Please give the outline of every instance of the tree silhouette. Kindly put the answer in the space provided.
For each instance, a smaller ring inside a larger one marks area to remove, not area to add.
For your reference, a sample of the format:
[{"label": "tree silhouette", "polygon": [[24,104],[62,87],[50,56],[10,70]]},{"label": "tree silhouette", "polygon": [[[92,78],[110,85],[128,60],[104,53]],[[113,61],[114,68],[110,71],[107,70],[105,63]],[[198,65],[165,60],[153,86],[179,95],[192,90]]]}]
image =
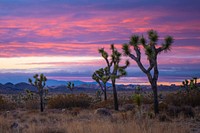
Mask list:
[{"label": "tree silhouette", "polygon": [[109,73],[107,67],[103,69],[103,68],[100,69],[95,71],[92,76],[92,79],[96,81],[99,85],[101,89],[104,94],[104,99],[106,102],[107,98],[107,91],[106,93],[107,89],[106,83],[109,81],[110,78]]},{"label": "tree silhouette", "polygon": [[[153,89],[154,99],[154,110],[155,114],[159,113],[158,103],[157,86],[157,82],[159,74],[158,67],[157,58],[158,54],[159,54],[164,51],[165,52],[169,51],[170,50],[174,40],[173,37],[169,36],[165,37],[164,39],[164,43],[161,44],[161,46],[157,46],[159,37],[156,31],[152,30],[150,30],[146,33],[148,33],[148,37],[149,41],[147,43],[147,39],[146,39],[142,36],[134,35],[130,38],[130,42],[128,44],[124,44],[123,46],[123,50],[124,54],[134,60],[142,71],[142,72],[146,74],[151,85],[152,91]],[[141,61],[141,55],[140,46],[141,44],[145,51],[146,56],[147,54],[147,59],[149,63],[149,67],[147,68],[145,68]],[[131,51],[130,47],[133,47],[133,49],[135,52],[135,54],[131,53]]]},{"label": "tree silhouette", "polygon": [[47,79],[46,76],[45,76],[42,74],[40,74],[40,76],[37,74],[36,73],[33,77],[35,80],[33,84],[32,78],[31,80],[29,77],[29,83],[34,86],[38,89],[38,93],[40,97],[40,111],[43,112],[44,110],[44,94],[45,92],[44,88],[46,84]]},{"label": "tree silhouette", "polygon": [[73,94],[74,87],[75,89],[74,83],[70,82],[67,83],[67,87]]},{"label": "tree silhouette", "polygon": [[122,56],[120,52],[118,52],[118,51],[114,46],[114,44],[111,44],[111,52],[112,52],[109,60],[109,56],[108,54],[104,49],[104,48],[99,49],[99,52],[106,62],[107,66],[105,69],[108,74],[109,78],[111,79],[113,91],[114,102],[114,106],[115,110],[118,110],[118,100],[116,86],[116,79],[120,79],[119,78],[126,75],[128,73],[124,70],[128,67],[129,64],[129,61],[127,60],[124,66],[120,66],[119,64],[121,60],[121,56]]}]

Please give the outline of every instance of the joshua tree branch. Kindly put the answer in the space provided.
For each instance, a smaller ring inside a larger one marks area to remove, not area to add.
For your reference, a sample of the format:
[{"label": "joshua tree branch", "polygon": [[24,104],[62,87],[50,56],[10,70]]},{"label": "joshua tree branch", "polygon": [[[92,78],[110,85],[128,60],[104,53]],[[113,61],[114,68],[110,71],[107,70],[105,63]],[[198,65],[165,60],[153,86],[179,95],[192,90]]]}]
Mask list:
[{"label": "joshua tree branch", "polygon": [[156,52],[157,54],[165,50],[164,47],[160,47],[156,49]]},{"label": "joshua tree branch", "polygon": [[135,53],[136,51],[137,59],[138,60],[140,61],[141,57],[141,53],[139,47],[134,47]]},{"label": "joshua tree branch", "polygon": [[129,56],[130,58],[136,61],[137,61],[137,57],[134,55],[130,53]]}]

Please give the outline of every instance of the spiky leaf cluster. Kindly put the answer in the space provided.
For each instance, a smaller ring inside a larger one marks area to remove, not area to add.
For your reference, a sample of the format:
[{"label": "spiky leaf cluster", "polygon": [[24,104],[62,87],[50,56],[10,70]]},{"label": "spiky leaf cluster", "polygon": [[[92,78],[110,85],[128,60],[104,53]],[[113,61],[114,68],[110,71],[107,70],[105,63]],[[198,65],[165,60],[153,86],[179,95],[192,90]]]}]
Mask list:
[{"label": "spiky leaf cluster", "polygon": [[98,83],[103,82],[101,83],[106,84],[109,79],[110,79],[108,69],[107,67],[103,68],[99,68],[101,69],[95,71],[92,76],[93,80],[94,80]]},{"label": "spiky leaf cluster", "polygon": [[[122,48],[123,50],[124,55],[131,57],[131,58],[137,62],[139,67],[146,73],[150,71],[154,66],[156,62],[155,60],[156,60],[157,55],[163,51],[166,52],[170,50],[172,45],[174,41],[173,37],[169,36],[166,36],[162,45],[158,46],[157,45],[159,38],[159,37],[156,31],[154,30],[150,30],[147,32],[148,36],[148,42],[143,36],[133,35],[130,39],[130,40],[129,44],[124,44]],[[145,69],[142,64],[140,60],[141,59],[140,44],[144,49],[145,53],[147,56],[148,61],[149,59],[149,64],[150,64],[149,68]],[[133,47],[133,49],[135,52],[135,54],[131,53],[131,47]]]},{"label": "spiky leaf cluster", "polygon": [[[115,48],[114,44],[111,44],[111,52],[112,52],[110,56],[110,60],[109,58],[109,54],[108,56],[107,52],[104,51],[104,49],[101,49],[99,50],[102,56],[105,60],[107,64],[107,67],[104,69],[106,69],[105,73],[106,71],[106,76],[110,78],[109,79],[114,80],[121,77],[121,76],[125,76],[127,74],[125,70],[129,65],[129,61],[127,60],[124,66],[120,66],[119,63],[120,63],[122,54]],[[108,58],[105,58],[105,56],[106,54],[107,55],[106,57]],[[109,78],[105,78],[107,79]]]},{"label": "spiky leaf cluster", "polygon": [[44,74],[37,75],[39,74],[35,74],[33,77],[35,80],[33,83],[32,79],[29,78],[29,83],[37,88],[39,92],[42,91],[46,84],[47,79],[46,76],[42,75]]}]

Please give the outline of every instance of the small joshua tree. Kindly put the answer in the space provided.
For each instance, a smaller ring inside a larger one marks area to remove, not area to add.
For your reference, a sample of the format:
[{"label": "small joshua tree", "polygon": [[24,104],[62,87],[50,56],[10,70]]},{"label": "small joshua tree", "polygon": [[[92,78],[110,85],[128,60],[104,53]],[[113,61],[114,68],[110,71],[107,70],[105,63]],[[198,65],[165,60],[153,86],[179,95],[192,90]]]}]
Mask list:
[{"label": "small joshua tree", "polygon": [[108,54],[104,49],[104,48],[99,49],[99,52],[106,62],[107,66],[106,68],[105,68],[107,72],[110,79],[111,79],[113,91],[114,102],[114,106],[115,110],[118,110],[118,100],[116,86],[116,79],[120,79],[119,78],[126,75],[127,73],[125,69],[129,66],[129,61],[127,60],[124,66],[120,66],[119,64],[121,60],[121,53],[119,52],[118,51],[114,46],[114,44],[112,44],[111,47],[111,52],[112,52],[109,60],[109,56]]},{"label": "small joshua tree", "polygon": [[29,91],[31,90],[26,89],[25,92],[26,92],[26,96],[25,99],[28,100],[33,100],[33,92]]},{"label": "small joshua tree", "polygon": [[74,83],[70,82],[67,83],[67,87],[73,94],[74,87]]},{"label": "small joshua tree", "polygon": [[[155,114],[159,113],[158,103],[157,84],[159,73],[158,69],[157,56],[164,51],[165,52],[169,51],[174,41],[172,37],[170,36],[165,37],[164,42],[161,46],[158,46],[158,37],[159,39],[157,32],[153,30],[149,30],[148,33],[148,37],[149,41],[147,43],[147,40],[142,36],[134,35],[130,38],[130,42],[128,44],[124,44],[123,47],[124,54],[134,60],[143,73],[145,73],[151,85],[152,91],[153,89],[154,99],[154,110]],[[141,44],[145,51],[146,56],[147,54],[147,59],[149,63],[149,67],[147,68],[146,69],[141,61],[141,50],[140,46]],[[131,47],[133,47],[133,51],[135,51],[135,54],[131,52],[130,46]]]},{"label": "small joshua tree", "polygon": [[198,90],[197,79],[199,79],[195,77],[189,80],[186,79],[186,80],[182,82],[182,87],[185,88],[188,93],[192,90]]},{"label": "small joshua tree", "polygon": [[109,73],[107,67],[103,69],[103,68],[100,69],[95,71],[92,76],[93,80],[95,80],[99,85],[101,89],[104,94],[104,99],[106,102],[107,98],[107,94],[106,90],[107,92],[107,88],[106,84],[110,78]]},{"label": "small joshua tree", "polygon": [[40,74],[40,76],[37,74],[36,73],[33,77],[35,80],[33,83],[32,79],[29,78],[29,83],[37,88],[40,99],[40,111],[43,112],[44,110],[44,92],[45,94],[44,90],[45,92],[44,88],[46,84],[47,79],[46,76],[45,76],[42,74]]},{"label": "small joshua tree", "polygon": [[139,86],[138,85],[135,89],[135,94],[132,95],[134,103],[137,105],[140,115],[141,113],[141,108],[143,96],[142,93],[142,88]]},{"label": "small joshua tree", "polygon": [[101,89],[100,91],[99,88],[96,92],[96,99],[99,101],[101,101],[101,97],[103,93]]}]

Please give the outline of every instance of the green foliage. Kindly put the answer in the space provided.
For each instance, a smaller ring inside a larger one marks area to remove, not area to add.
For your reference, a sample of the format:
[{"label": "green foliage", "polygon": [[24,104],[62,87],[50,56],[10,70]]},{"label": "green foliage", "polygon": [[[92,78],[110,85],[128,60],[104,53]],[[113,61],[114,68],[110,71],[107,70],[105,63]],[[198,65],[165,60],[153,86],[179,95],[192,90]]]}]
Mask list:
[{"label": "green foliage", "polygon": [[130,55],[131,51],[129,45],[128,44],[124,44],[122,47],[122,48],[124,52],[125,57],[126,56]]},{"label": "green foliage", "polygon": [[151,30],[148,31],[147,34],[148,32],[148,37],[150,41],[151,45],[156,44],[158,40],[158,35],[156,31],[151,29]]},{"label": "green foliage", "polygon": [[73,107],[87,108],[91,105],[92,101],[92,98],[90,97],[86,94],[80,94],[76,95],[72,94],[67,94],[69,95],[58,95],[53,97],[49,99],[48,103],[48,107],[51,108],[61,109],[66,108],[75,108]]},{"label": "green foliage", "polygon": [[100,68],[100,69],[95,71],[92,76],[92,79],[96,81],[98,83],[103,82],[101,83],[106,84],[110,78],[109,75],[108,68],[106,67],[104,68]]},{"label": "green foliage", "polygon": [[134,103],[139,107],[141,107],[142,101],[142,95],[140,94],[133,94],[133,97],[132,95]]},{"label": "green foliage", "polygon": [[163,48],[166,53],[168,51],[171,50],[171,45],[173,44],[174,40],[171,36],[166,36],[168,37],[165,37],[164,41],[165,41],[162,45]]},{"label": "green foliage", "polygon": [[139,40],[139,36],[137,35],[133,35],[130,39],[130,43],[129,41],[130,45],[131,45],[135,47],[138,47]]},{"label": "green foliage", "polygon": [[33,100],[34,98],[34,93],[27,89],[26,88],[25,93],[24,100]]},{"label": "green foliage", "polygon": [[[102,56],[105,60],[107,64],[107,65],[104,69],[100,69],[98,74],[103,73],[105,74],[102,74],[107,76],[106,79],[112,78],[110,79],[114,80],[121,77],[121,76],[125,76],[126,74],[125,69],[129,66],[129,62],[127,59],[125,66],[120,66],[119,64],[121,60],[121,56],[122,56],[120,52],[114,47],[114,44],[112,44],[111,47],[112,54],[110,55],[111,59],[110,62],[108,58],[109,56],[104,50],[103,48],[98,51],[100,52]],[[104,56],[105,54],[106,53],[107,56]]]},{"label": "green foliage", "polygon": [[108,53],[103,49],[105,48],[101,48],[100,50],[99,48],[99,52],[105,60],[106,59],[108,58]]}]

